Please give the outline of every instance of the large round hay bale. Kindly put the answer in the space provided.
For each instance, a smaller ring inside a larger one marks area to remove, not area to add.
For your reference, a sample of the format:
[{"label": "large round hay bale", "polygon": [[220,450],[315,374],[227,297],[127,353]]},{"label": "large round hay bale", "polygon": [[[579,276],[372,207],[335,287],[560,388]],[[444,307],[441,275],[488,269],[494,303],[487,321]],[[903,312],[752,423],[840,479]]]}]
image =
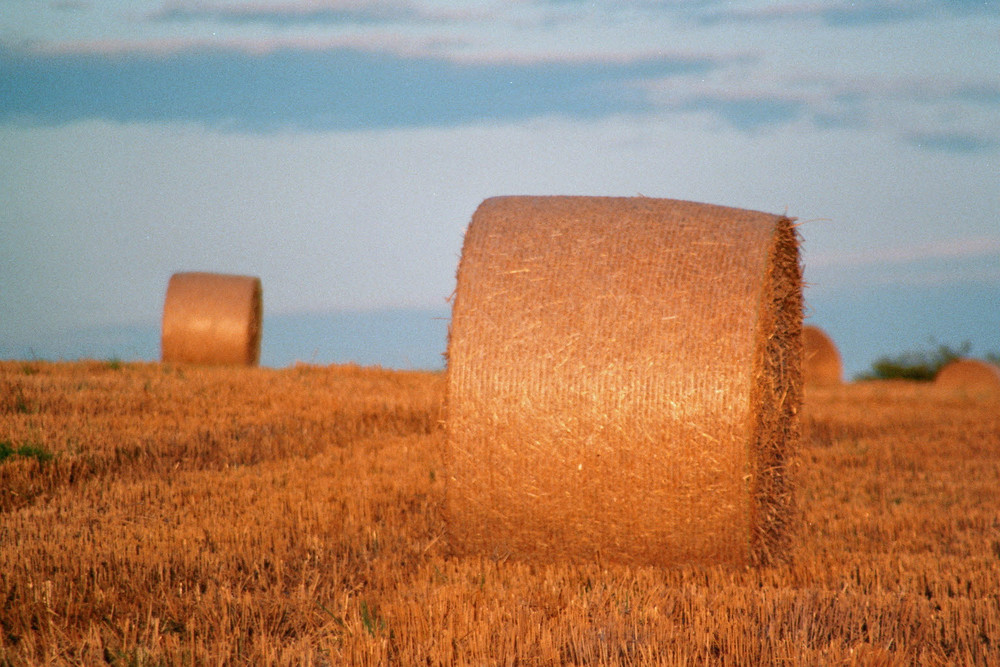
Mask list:
[{"label": "large round hay bale", "polygon": [[175,273],[169,280],[164,306],[161,343],[162,361],[167,362],[254,366],[259,362],[262,312],[262,290],[260,280],[255,277],[199,272]]},{"label": "large round hay bale", "polygon": [[821,328],[814,326],[803,326],[803,357],[802,366],[804,384],[809,385],[835,385],[842,383],[842,361],[838,350],[832,339]]},{"label": "large round hay bale", "polygon": [[957,359],[950,362],[941,368],[935,378],[935,384],[942,387],[980,391],[991,391],[1000,392],[1000,367],[984,361],[973,359]]},{"label": "large round hay bale", "polygon": [[786,541],[791,498],[785,459],[798,438],[797,412],[801,401],[801,285],[797,233],[788,217],[697,203],[647,198],[565,197],[499,197],[482,202],[466,233],[458,274],[448,351],[446,512],[452,548],[458,553],[563,560],[605,559],[633,563],[726,562],[766,562]]}]

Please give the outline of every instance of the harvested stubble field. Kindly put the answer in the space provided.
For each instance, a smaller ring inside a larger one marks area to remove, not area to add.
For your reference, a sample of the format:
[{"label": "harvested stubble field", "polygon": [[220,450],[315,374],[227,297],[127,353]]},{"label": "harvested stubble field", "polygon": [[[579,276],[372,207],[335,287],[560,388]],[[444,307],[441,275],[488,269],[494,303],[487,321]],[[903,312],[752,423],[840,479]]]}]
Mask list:
[{"label": "harvested stubble field", "polygon": [[794,460],[800,521],[787,562],[762,569],[710,567],[643,568],[602,563],[572,565],[517,563],[501,555],[451,557],[442,512],[445,478],[441,375],[348,367],[200,368],[156,364],[0,362],[0,438],[8,455],[0,464],[0,664],[430,664],[732,664],[871,665],[1000,664],[1000,399],[925,385],[885,382],[807,389],[801,447]]}]

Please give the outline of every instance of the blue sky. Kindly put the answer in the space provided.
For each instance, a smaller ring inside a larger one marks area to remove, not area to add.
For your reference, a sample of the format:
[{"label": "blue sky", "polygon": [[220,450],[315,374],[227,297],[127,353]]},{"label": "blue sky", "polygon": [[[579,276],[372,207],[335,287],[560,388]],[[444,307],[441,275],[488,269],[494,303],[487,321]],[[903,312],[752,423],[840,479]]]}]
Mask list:
[{"label": "blue sky", "polygon": [[862,370],[874,357],[936,342],[957,345],[970,340],[976,353],[1000,351],[1000,4],[934,1],[780,2],[522,0],[510,2],[306,0],[211,1],[13,0],[0,4],[0,282],[0,348],[10,351],[45,336],[89,327],[158,322],[167,278],[177,270],[210,270],[261,276],[267,314],[447,306],[465,226],[480,200],[500,194],[644,195],[701,201],[789,214],[802,222],[810,319],[835,336],[849,369]]}]

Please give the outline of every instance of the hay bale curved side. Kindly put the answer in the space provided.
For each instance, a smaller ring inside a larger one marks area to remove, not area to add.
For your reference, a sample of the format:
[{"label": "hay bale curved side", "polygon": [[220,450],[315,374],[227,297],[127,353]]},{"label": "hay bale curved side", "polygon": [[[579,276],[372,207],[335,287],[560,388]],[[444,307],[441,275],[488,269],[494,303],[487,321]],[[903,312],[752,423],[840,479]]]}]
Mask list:
[{"label": "hay bale curved side", "polygon": [[806,385],[834,385],[842,383],[842,361],[838,350],[833,341],[824,330],[816,326],[808,325],[803,327],[803,358],[802,362],[803,380]]},{"label": "hay bale curved side", "polygon": [[255,366],[259,363],[262,313],[262,290],[259,278],[246,276],[198,272],[185,272],[172,275],[169,281],[164,306],[161,343],[161,357],[164,362]]},{"label": "hay bale curved side", "polygon": [[460,260],[448,349],[447,443],[448,479],[445,505],[452,547],[459,553],[513,554],[519,557],[575,560],[599,557],[633,563],[720,562],[766,562],[782,550],[792,509],[785,462],[798,437],[797,411],[801,400],[801,282],[797,235],[789,218],[751,211],[665,199],[589,197],[502,197],[484,200],[472,218]]},{"label": "hay bale curved side", "polygon": [[935,385],[942,387],[982,391],[1000,392],[1000,367],[985,361],[964,358],[953,360],[941,368],[935,378]]}]

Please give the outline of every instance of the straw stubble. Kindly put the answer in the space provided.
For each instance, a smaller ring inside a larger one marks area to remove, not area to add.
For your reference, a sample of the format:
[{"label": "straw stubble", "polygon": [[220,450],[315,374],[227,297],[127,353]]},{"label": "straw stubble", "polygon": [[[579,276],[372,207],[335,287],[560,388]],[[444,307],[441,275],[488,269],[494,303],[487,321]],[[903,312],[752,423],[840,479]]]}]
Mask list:
[{"label": "straw stubble", "polygon": [[781,552],[791,508],[785,461],[798,436],[796,416],[801,394],[801,287],[797,237],[790,218],[691,202],[643,198],[559,197],[503,197],[484,200],[469,225],[459,268],[448,354],[449,481],[446,502],[452,545],[457,552],[550,559],[591,559],[643,563],[708,562],[764,562]]}]

